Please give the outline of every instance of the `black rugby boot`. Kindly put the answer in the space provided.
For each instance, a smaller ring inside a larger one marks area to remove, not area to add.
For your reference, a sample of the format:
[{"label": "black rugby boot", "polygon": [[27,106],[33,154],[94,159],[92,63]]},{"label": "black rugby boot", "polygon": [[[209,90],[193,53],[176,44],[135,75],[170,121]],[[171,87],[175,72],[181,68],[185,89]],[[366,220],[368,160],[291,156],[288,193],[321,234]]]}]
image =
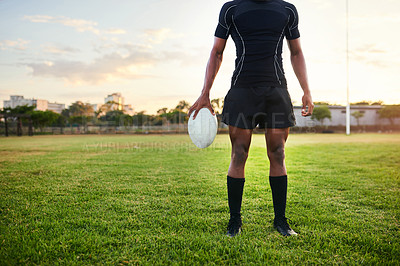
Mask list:
[{"label": "black rugby boot", "polygon": [[285,217],[280,219],[275,219],[274,222],[274,226],[281,235],[286,236],[292,236],[299,235],[292,229],[291,229],[287,221],[289,219]]},{"label": "black rugby boot", "polygon": [[242,222],[240,214],[239,216],[235,215],[237,216],[231,216],[227,229],[227,236],[232,237],[233,237],[241,233],[241,230]]}]

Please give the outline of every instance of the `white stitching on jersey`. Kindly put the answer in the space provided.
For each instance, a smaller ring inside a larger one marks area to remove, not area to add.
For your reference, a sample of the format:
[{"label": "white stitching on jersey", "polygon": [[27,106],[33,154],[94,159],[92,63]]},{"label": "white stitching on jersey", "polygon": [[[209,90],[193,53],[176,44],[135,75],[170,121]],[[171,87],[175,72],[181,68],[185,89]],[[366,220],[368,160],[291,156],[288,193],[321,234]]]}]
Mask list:
[{"label": "white stitching on jersey", "polygon": [[228,28],[224,26],[224,25],[219,22],[218,23],[218,24],[227,30],[228,30]]},{"label": "white stitching on jersey", "polygon": [[294,26],[295,23],[297,18],[296,13],[295,14],[294,10],[289,7],[284,6],[286,7],[284,8],[291,10],[294,15],[294,19],[292,24],[290,28],[288,29],[291,30],[293,29],[297,26]]},{"label": "white stitching on jersey", "polygon": [[277,65],[282,74],[284,74],[282,69],[280,67],[278,61],[277,55],[275,55],[274,58]]},{"label": "white stitching on jersey", "polygon": [[227,9],[224,16],[225,24],[226,28],[227,26],[229,30],[230,26],[228,26],[226,18],[228,11],[232,8],[237,6],[238,5],[233,5]]},{"label": "white stitching on jersey", "polygon": [[234,27],[235,27],[238,34],[242,41],[243,49],[243,53],[241,57],[241,59],[238,64],[238,67],[241,62],[241,65],[240,70],[239,70],[235,80],[234,85],[236,85],[236,83],[241,72],[243,67],[245,56],[246,51],[245,46],[244,40],[243,39],[234,21],[234,19],[232,15],[232,20]]},{"label": "white stitching on jersey", "polygon": [[278,49],[279,44],[283,36],[285,28],[286,28],[289,22],[289,18],[288,20],[282,31],[281,35],[277,43],[275,53],[274,59],[275,57],[274,64],[274,65],[276,76],[278,80],[279,84],[283,84],[282,83],[278,75],[277,69],[276,66],[277,63],[279,68],[280,68],[278,62],[276,62],[276,60]]}]

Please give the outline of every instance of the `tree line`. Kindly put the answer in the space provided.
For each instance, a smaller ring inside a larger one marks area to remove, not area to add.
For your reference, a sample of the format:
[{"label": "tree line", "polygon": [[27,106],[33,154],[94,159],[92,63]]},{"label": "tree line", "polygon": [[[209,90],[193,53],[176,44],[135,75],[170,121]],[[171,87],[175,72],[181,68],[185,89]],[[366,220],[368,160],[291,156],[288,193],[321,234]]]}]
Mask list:
[{"label": "tree line", "polygon": [[[329,108],[329,104],[325,102],[316,102],[315,104],[316,106],[313,111],[311,118],[314,120],[319,121],[322,126],[325,119],[331,119],[331,112]],[[395,119],[400,117],[400,105],[385,105],[379,111],[379,117],[383,119],[389,119],[391,126],[395,126]],[[358,127],[360,125],[360,120],[365,114],[359,111],[355,111],[350,114],[356,119]],[[367,106],[368,105],[382,105],[382,102],[376,102],[372,103],[364,101],[352,104],[351,105]]]},{"label": "tree line", "polygon": [[[158,110],[155,115],[150,115],[143,111],[136,112],[134,115],[129,115],[120,110],[115,110],[115,102],[109,102],[102,105],[96,112],[91,104],[77,101],[59,114],[49,110],[45,111],[35,110],[35,106],[18,106],[14,108],[3,108],[0,112],[3,116],[8,116],[11,121],[14,114],[16,122],[18,117],[18,123],[22,123],[26,124],[29,122],[35,128],[43,131],[45,127],[77,127],[87,131],[88,126],[121,126],[125,127],[134,126],[164,126],[180,124],[184,124],[188,120],[187,111],[191,105],[186,100],[182,100],[173,108],[169,109],[165,107]],[[316,102],[313,114],[312,119],[318,121],[323,125],[324,119],[331,119],[331,113],[329,109],[329,104],[325,102]],[[385,105],[379,112],[380,118],[384,118],[389,120],[392,126],[394,126],[395,118],[400,118],[400,105]],[[211,103],[216,113],[220,121],[223,105],[223,98],[211,99]],[[357,120],[358,126],[360,120],[365,114],[357,111],[350,114]],[[350,105],[382,105],[382,102],[364,102],[353,103]]]},{"label": "tree line", "polygon": [[[76,127],[83,128],[84,131],[87,131],[88,126],[122,126],[126,127],[133,126],[161,126],[179,124],[183,124],[188,121],[187,111],[191,105],[186,100],[181,100],[175,107],[170,109],[165,107],[158,110],[156,115],[152,115],[148,114],[144,111],[139,111],[132,115],[127,114],[120,110],[115,110],[116,102],[108,102],[99,107],[95,112],[93,105],[77,101],[59,114],[49,110],[45,111],[35,110],[36,106],[18,106],[14,108],[4,107],[0,112],[3,116],[7,116],[9,120],[17,120],[23,124],[32,123],[33,127],[42,131],[47,127]],[[223,98],[218,98],[211,101],[213,107],[219,118],[222,109]]]}]

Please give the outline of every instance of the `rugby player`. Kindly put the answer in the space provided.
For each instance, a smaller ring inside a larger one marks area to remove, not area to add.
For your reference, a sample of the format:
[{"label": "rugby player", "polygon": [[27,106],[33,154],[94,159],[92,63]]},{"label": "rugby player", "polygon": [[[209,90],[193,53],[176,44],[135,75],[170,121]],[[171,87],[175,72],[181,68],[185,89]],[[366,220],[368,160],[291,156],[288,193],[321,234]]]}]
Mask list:
[{"label": "rugby player", "polygon": [[285,214],[287,194],[287,173],[285,163],[285,145],[289,132],[289,128],[295,126],[295,118],[282,64],[282,50],[284,39],[286,38],[290,53],[291,63],[304,94],[302,98],[302,116],[310,116],[314,108],[308,82],[305,61],[300,42],[300,35],[298,27],[299,17],[296,9],[293,4],[280,0],[234,0],[224,4],[221,10],[217,27],[215,33],[214,45],[207,65],[204,85],[200,96],[189,110],[189,115],[195,111],[194,118],[200,109],[206,107],[213,113],[209,95],[213,83],[221,64],[227,40],[230,35],[236,45],[237,57],[235,63],[236,67],[232,77],[230,89],[225,97],[222,115],[222,121],[229,126],[229,134],[232,146],[231,159],[227,177],[228,201],[230,212],[230,218],[227,230],[227,235],[233,237],[240,233],[242,225],[241,212],[242,197],[245,180],[245,165],[248,155],[253,130],[257,127],[265,130],[267,153],[270,162],[269,179],[272,195],[275,218],[273,224],[277,231],[284,236],[298,235],[291,227]]}]

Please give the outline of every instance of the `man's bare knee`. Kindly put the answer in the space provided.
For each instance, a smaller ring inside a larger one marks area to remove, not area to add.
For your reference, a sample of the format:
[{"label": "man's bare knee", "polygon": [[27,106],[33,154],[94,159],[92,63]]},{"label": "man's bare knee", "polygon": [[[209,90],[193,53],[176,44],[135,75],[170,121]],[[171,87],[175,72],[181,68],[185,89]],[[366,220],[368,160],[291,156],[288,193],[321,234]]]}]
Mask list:
[{"label": "man's bare knee", "polygon": [[232,161],[236,164],[244,164],[246,161],[248,157],[248,155],[249,147],[246,145],[240,144],[233,146],[232,155]]},{"label": "man's bare knee", "polygon": [[268,156],[271,162],[272,161],[279,162],[283,162],[285,158],[285,154],[284,145],[279,145],[273,148],[268,149]]}]

